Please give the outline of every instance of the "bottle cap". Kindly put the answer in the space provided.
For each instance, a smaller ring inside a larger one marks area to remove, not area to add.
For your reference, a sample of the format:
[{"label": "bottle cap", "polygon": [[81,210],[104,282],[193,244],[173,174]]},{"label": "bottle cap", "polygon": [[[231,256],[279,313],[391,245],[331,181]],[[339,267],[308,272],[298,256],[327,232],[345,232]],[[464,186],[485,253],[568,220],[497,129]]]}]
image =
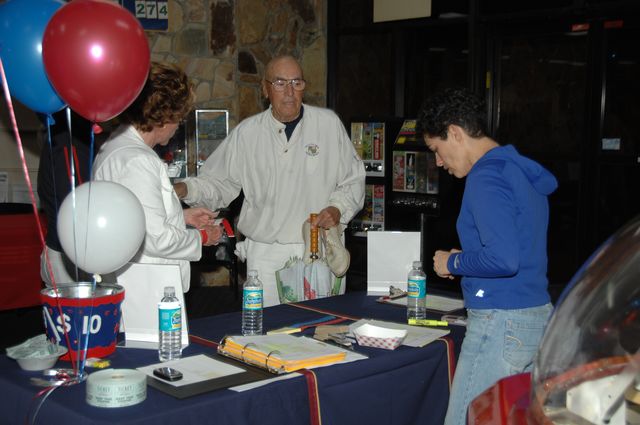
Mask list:
[{"label": "bottle cap", "polygon": [[166,286],[164,289],[164,295],[167,296],[174,296],[175,294],[175,288],[172,286]]},{"label": "bottle cap", "polygon": [[414,261],[413,264],[413,268],[421,268],[422,266],[422,262],[420,261]]},{"label": "bottle cap", "polygon": [[257,277],[258,275],[258,271],[254,269],[252,269],[247,271],[247,276],[250,277]]}]

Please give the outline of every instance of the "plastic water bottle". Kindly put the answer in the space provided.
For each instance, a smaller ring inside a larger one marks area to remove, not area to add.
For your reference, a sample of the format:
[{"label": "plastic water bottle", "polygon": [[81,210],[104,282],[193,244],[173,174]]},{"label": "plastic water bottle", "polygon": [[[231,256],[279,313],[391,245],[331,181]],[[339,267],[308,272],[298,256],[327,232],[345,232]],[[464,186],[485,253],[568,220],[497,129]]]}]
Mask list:
[{"label": "plastic water bottle", "polygon": [[181,341],[182,319],[182,314],[180,302],[175,295],[175,288],[170,286],[164,287],[164,296],[158,304],[159,314],[159,347],[158,352],[160,361],[167,361],[181,358],[182,348]]},{"label": "plastic water bottle", "polygon": [[263,309],[263,286],[259,279],[257,270],[248,270],[247,275],[247,279],[243,286],[242,322],[242,334],[246,336],[249,335],[261,335],[263,327],[262,323]]},{"label": "plastic water bottle", "polygon": [[407,295],[407,319],[426,319],[426,275],[422,269],[422,265],[420,261],[414,261],[412,269],[408,274]]}]

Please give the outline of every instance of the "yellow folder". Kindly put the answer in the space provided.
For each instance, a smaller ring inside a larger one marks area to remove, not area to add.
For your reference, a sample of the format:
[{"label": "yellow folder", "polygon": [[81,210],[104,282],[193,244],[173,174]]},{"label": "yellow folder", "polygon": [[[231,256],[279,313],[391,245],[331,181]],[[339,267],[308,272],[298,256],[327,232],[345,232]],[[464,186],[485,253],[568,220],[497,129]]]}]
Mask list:
[{"label": "yellow folder", "polygon": [[267,370],[273,373],[282,373],[291,372],[296,370],[335,363],[345,359],[346,352],[341,349],[307,337],[298,337],[286,334],[278,334],[274,335],[242,336],[226,336],[218,347],[218,353]]}]

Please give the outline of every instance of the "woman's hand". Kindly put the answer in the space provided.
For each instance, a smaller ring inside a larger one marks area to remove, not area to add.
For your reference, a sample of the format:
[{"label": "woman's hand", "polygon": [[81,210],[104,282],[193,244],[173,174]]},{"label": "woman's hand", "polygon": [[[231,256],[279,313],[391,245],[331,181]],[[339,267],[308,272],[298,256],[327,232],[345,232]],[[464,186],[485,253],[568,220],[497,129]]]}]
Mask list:
[{"label": "woman's hand", "polygon": [[205,231],[207,234],[207,242],[202,245],[206,246],[217,245],[219,242],[223,234],[223,228],[219,225],[208,225],[201,228],[201,231]]},{"label": "woman's hand", "polygon": [[454,279],[454,276],[450,272],[448,268],[448,260],[451,254],[456,253],[461,251],[457,249],[452,249],[449,251],[437,250],[434,254],[433,260],[434,266],[434,270],[437,275],[442,278]]},{"label": "woman's hand", "polygon": [[203,207],[196,207],[194,208],[188,208],[183,210],[184,219],[186,224],[194,227],[198,229],[202,229],[206,226],[210,226],[214,224],[214,219],[217,217],[218,213]]}]

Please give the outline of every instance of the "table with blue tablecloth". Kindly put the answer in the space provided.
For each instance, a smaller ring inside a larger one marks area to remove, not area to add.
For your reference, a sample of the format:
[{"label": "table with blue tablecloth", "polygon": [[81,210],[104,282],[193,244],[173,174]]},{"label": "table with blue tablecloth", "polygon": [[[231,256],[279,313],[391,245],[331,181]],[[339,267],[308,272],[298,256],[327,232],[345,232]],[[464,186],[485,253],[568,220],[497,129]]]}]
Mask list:
[{"label": "table with blue tablecloth", "polygon": [[[16,362],[4,356],[0,356],[0,423],[15,424],[30,423],[37,410],[36,424],[145,424],[162,425],[217,424],[326,424],[442,424],[445,415],[456,354],[465,329],[451,325],[451,334],[421,348],[402,346],[392,351],[355,345],[355,350],[370,357],[364,360],[313,369],[313,374],[300,374],[290,379],[280,380],[243,392],[226,389],[206,393],[183,399],[178,399],[149,386],[146,400],[138,405],[121,408],[97,408],[85,403],[86,383],[56,389],[44,401],[37,393],[43,389],[30,384],[30,378],[42,374],[20,370]],[[405,321],[406,310],[395,306],[376,302],[376,298],[359,292],[294,304],[276,306],[264,309],[264,329],[268,330],[316,320],[328,315],[344,320],[341,325],[361,317],[400,322]],[[215,345],[226,335],[240,334],[241,314],[236,312],[194,320],[189,323],[192,342],[182,355],[215,354]],[[109,358],[113,368],[132,368],[157,363],[157,351],[131,348],[119,348]],[[59,362],[57,367],[68,367],[69,363]],[[312,326],[302,333],[313,334]]]}]

